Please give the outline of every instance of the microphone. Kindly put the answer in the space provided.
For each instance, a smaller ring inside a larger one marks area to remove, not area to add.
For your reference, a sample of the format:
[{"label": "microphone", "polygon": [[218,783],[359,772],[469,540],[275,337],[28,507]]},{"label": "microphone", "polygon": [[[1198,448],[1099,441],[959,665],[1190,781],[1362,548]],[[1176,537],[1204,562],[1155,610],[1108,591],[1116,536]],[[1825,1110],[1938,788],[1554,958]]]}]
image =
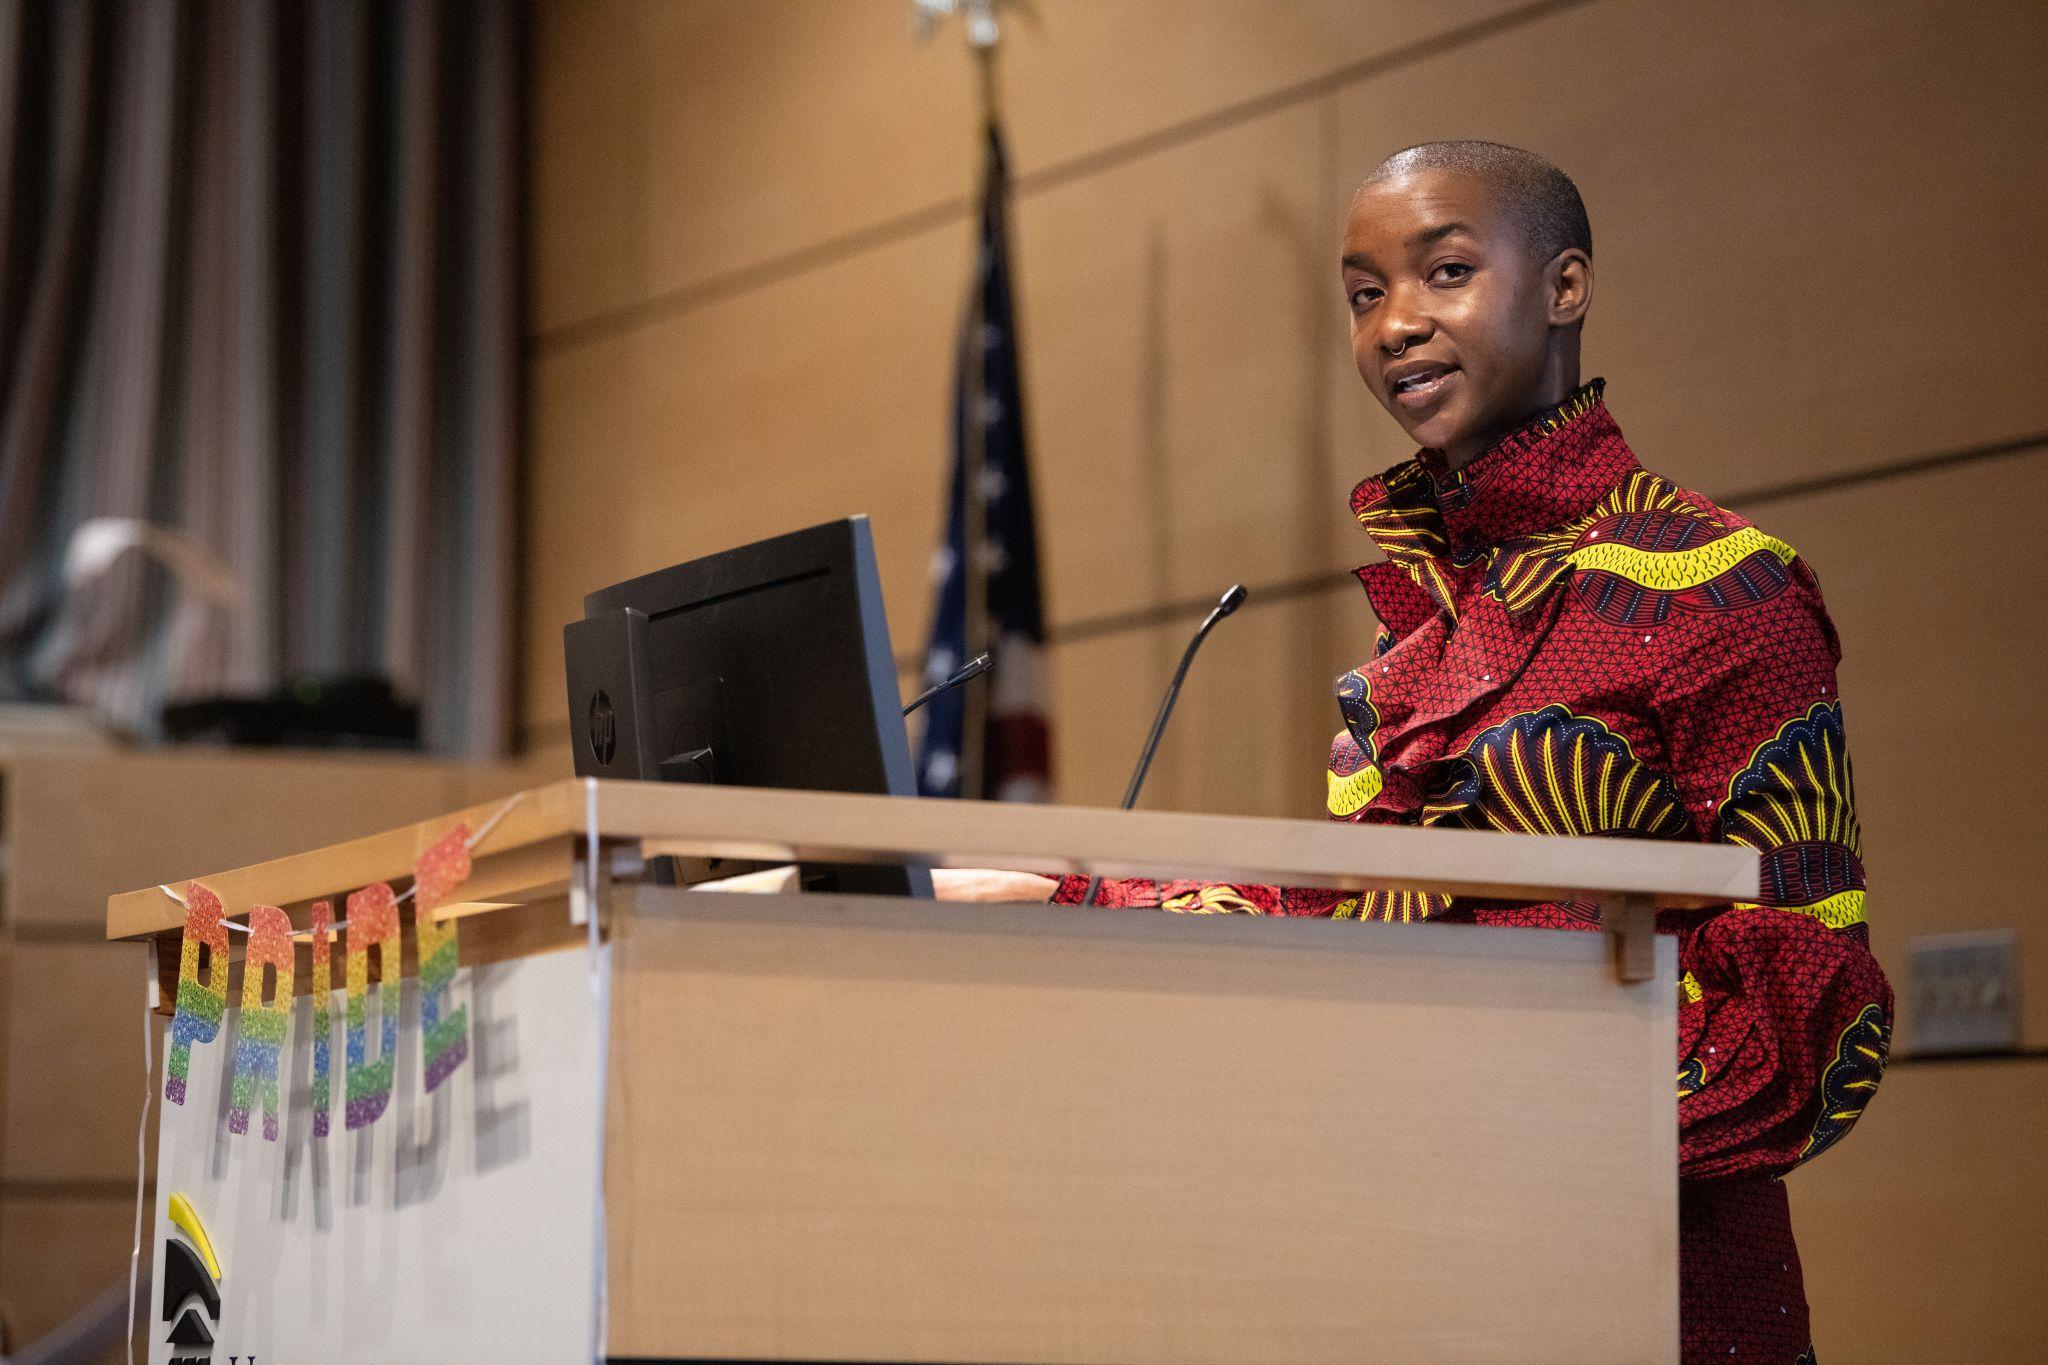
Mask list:
[{"label": "microphone", "polygon": [[935,697],[967,682],[992,668],[992,654],[985,651],[969,661],[944,680],[932,686],[902,708],[902,714],[906,718]]},{"label": "microphone", "polygon": [[[1125,795],[1120,809],[1128,811],[1134,807],[1191,663],[1199,647],[1213,628],[1242,605],[1249,595],[1243,584],[1234,584],[1222,597],[1202,623],[1187,646],[1165,694]],[[1099,894],[1102,876],[1092,876],[1081,904],[1085,907],[1094,905]]]}]

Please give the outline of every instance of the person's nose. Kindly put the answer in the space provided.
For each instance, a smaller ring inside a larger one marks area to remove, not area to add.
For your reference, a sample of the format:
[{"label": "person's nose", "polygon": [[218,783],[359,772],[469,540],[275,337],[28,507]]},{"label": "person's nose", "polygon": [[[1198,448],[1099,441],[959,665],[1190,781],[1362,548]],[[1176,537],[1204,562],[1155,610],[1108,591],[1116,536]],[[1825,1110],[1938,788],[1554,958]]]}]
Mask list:
[{"label": "person's nose", "polygon": [[1410,346],[1426,341],[1434,334],[1434,324],[1421,300],[1410,290],[1396,289],[1389,292],[1378,312],[1376,346],[1388,356],[1399,355]]}]

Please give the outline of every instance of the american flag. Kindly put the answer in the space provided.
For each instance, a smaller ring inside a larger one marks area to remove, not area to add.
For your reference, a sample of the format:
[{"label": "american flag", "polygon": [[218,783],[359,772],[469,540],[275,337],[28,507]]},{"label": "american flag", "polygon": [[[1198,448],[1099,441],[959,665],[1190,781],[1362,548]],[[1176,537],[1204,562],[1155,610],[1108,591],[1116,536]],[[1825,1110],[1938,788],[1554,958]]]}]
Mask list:
[{"label": "american flag", "polygon": [[932,562],[937,601],[924,685],[936,684],[984,649],[992,651],[995,665],[987,680],[955,688],[929,702],[918,757],[918,786],[924,795],[1039,801],[1048,795],[1050,771],[1045,679],[1043,615],[1007,247],[1007,171],[1000,130],[989,124],[980,208],[978,268],[958,339],[953,419],[953,453],[946,538]]}]

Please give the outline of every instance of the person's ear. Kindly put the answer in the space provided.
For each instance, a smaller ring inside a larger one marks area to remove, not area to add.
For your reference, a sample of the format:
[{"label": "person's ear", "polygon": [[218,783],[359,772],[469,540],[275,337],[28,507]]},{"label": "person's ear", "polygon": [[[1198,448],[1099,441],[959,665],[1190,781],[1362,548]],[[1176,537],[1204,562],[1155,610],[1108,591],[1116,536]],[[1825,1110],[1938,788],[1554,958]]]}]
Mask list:
[{"label": "person's ear", "polygon": [[1570,326],[1582,320],[1590,305],[1593,283],[1593,272],[1589,256],[1578,248],[1567,248],[1551,260],[1547,270],[1549,294],[1548,322],[1554,327]]}]

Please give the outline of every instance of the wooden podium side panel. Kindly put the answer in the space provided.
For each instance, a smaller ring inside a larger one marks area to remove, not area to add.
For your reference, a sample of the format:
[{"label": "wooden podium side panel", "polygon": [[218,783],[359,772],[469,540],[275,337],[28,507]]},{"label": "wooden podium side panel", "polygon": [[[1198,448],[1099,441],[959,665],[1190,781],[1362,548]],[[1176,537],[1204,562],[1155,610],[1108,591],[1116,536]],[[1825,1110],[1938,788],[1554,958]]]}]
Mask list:
[{"label": "wooden podium side panel", "polygon": [[1677,1360],[1673,945],[1660,940],[1654,983],[1618,986],[1599,934],[699,894],[642,889],[618,897],[607,1163],[610,1353],[618,1357],[967,1362],[1573,1362]]}]

